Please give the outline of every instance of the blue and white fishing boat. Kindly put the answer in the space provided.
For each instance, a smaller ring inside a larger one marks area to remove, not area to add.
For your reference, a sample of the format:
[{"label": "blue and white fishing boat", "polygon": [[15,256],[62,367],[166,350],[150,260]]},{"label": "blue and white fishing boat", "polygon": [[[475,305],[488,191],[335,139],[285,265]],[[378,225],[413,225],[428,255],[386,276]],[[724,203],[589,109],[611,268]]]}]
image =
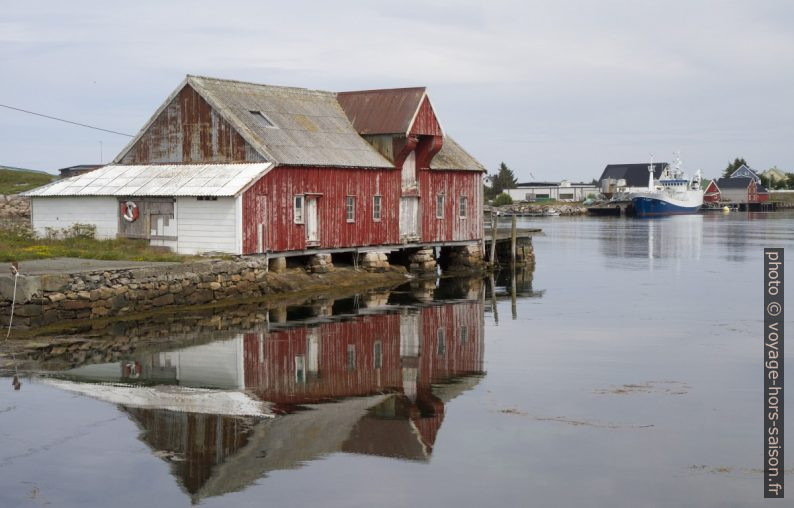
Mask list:
[{"label": "blue and white fishing boat", "polygon": [[636,191],[631,193],[630,197],[636,216],[650,216],[697,213],[703,204],[703,191],[700,187],[701,175],[699,169],[691,179],[687,179],[684,173],[680,168],[681,161],[676,155],[676,161],[673,166],[667,165],[661,174],[658,180],[654,180],[653,161],[649,167],[649,181],[647,191]]}]

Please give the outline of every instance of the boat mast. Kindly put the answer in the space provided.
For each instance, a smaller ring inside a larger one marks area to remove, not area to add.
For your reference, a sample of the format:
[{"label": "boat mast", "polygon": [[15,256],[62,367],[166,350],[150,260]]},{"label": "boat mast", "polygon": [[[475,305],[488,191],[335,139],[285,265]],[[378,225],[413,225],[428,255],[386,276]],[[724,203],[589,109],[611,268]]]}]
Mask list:
[{"label": "boat mast", "polygon": [[654,188],[654,170],[653,155],[651,152],[650,157],[650,163],[648,167],[649,173],[649,177],[648,190],[653,192]]}]

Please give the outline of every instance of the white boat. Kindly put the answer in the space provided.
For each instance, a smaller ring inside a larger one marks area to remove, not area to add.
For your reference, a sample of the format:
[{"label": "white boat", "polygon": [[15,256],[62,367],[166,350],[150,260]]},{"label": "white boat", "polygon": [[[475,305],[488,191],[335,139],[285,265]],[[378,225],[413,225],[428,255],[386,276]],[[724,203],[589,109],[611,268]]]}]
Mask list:
[{"label": "white boat", "polygon": [[703,204],[703,196],[704,192],[700,187],[701,175],[699,169],[692,178],[688,179],[680,168],[681,162],[677,155],[673,167],[667,165],[662,172],[658,180],[654,180],[653,161],[649,166],[649,182],[647,190],[631,192],[629,196],[636,216],[650,216],[697,213]]}]

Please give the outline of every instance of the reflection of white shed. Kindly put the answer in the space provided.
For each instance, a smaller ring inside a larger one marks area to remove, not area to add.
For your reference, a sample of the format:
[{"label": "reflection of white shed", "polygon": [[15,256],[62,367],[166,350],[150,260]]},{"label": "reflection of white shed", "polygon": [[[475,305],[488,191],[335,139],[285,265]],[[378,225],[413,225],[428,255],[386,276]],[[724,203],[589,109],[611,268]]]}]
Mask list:
[{"label": "reflection of white shed", "polygon": [[242,193],[273,167],[271,163],[243,163],[237,164],[136,165],[109,165],[88,173],[55,182],[25,193],[31,198],[31,218],[34,231],[44,236],[48,228],[65,229],[77,224],[95,224],[98,238],[113,238],[120,237],[149,239],[152,245],[169,247],[179,253],[192,254],[213,251],[241,254],[243,233],[242,208]]},{"label": "reflection of white shed", "polygon": [[533,201],[551,199],[549,200],[572,201],[581,201],[586,200],[589,194],[598,194],[598,190],[595,185],[588,183],[573,183],[567,180],[563,180],[559,182],[533,182],[517,184],[517,188],[505,190],[514,201]]},{"label": "reflection of white shed", "polygon": [[171,367],[176,369],[176,379],[182,386],[207,387],[241,390],[245,388],[243,360],[244,356],[243,335],[238,335],[235,339],[219,341],[169,352],[159,353],[158,357],[159,367]]},{"label": "reflection of white shed", "polygon": [[101,364],[85,365],[63,372],[68,378],[83,381],[118,382],[144,379],[190,387],[211,388],[231,390],[241,390],[245,388],[243,334],[238,334],[233,338],[166,352],[157,353],[140,361],[129,361]]}]

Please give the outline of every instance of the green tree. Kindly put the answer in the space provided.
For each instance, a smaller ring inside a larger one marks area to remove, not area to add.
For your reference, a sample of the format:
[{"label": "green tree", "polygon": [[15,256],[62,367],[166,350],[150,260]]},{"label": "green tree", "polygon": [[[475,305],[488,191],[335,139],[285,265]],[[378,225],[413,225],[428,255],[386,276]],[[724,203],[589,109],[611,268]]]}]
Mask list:
[{"label": "green tree", "polygon": [[[794,173],[785,173],[784,178],[773,180],[769,179],[769,185],[766,186],[769,189],[779,190],[794,189]],[[762,183],[763,185],[763,178]]]},{"label": "green tree", "polygon": [[506,189],[512,189],[516,187],[517,180],[512,170],[503,162],[501,162],[497,173],[491,176],[492,183],[490,191],[490,198],[493,198],[499,195]]},{"label": "green tree", "polygon": [[749,168],[749,164],[742,158],[736,158],[733,162],[729,164],[723,172],[723,177],[730,177],[731,174],[743,165],[747,165]]},{"label": "green tree", "polygon": [[766,189],[771,189],[773,185],[773,183],[769,176],[762,174],[759,175],[760,181],[762,186],[768,188]]}]

